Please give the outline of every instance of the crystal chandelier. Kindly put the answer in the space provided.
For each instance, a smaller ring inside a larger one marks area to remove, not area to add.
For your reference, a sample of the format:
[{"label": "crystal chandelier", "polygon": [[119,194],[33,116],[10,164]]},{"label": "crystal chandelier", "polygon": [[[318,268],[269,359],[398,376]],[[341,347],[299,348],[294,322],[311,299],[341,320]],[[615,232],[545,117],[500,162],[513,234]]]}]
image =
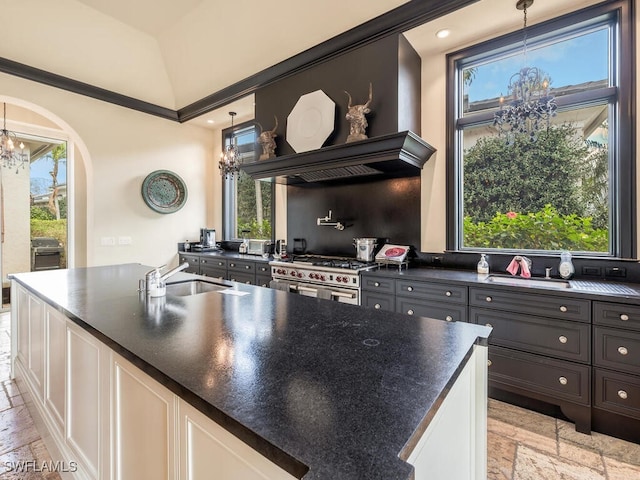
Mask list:
[{"label": "crystal chandelier", "polygon": [[233,178],[234,175],[239,173],[241,162],[240,154],[237,147],[235,137],[233,134],[233,119],[237,112],[229,112],[231,119],[231,125],[232,133],[230,141],[221,154],[221,159],[219,162],[219,166],[221,174],[226,179],[230,177]]},{"label": "crystal chandelier", "polygon": [[4,103],[4,117],[3,127],[0,133],[0,162],[3,167],[10,168],[16,167],[16,173],[18,173],[17,167],[21,167],[24,168],[27,162],[27,155],[24,154],[24,143],[20,142],[20,152],[16,151],[15,146],[17,139],[16,134],[7,130],[6,125],[6,103]]},{"label": "crystal chandelier", "polygon": [[[529,67],[525,66],[510,78],[508,89],[511,100],[507,106],[504,105],[504,97],[500,97],[500,110],[494,114],[494,125],[498,130],[500,136],[506,136],[508,144],[512,143],[516,134],[528,134],[531,141],[537,141],[537,133],[540,129],[549,127],[551,118],[556,115],[557,105],[553,96],[549,94],[549,78],[544,76],[537,67]],[[517,0],[516,9],[524,11],[523,44],[524,48],[523,52],[526,63],[527,45],[527,37],[526,33],[527,21],[527,8],[531,6],[534,0]]]}]

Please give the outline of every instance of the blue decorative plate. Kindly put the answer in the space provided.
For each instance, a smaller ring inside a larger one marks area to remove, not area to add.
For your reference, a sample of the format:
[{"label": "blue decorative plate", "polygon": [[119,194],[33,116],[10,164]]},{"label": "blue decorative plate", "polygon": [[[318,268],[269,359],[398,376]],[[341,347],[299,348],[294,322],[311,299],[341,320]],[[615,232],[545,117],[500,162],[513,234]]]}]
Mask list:
[{"label": "blue decorative plate", "polygon": [[185,183],[179,176],[172,172],[165,170],[157,170],[148,175],[142,183],[142,196],[148,207],[157,212],[163,214],[173,213],[182,208],[186,201],[187,197],[187,189]]}]

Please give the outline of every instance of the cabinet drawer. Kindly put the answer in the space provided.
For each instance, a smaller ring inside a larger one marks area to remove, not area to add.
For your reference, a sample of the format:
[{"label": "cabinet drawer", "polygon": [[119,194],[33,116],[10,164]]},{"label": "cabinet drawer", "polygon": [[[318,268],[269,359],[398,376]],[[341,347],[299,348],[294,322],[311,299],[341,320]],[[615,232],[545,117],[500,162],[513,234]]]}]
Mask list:
[{"label": "cabinet drawer", "polygon": [[255,284],[255,275],[248,273],[238,271],[234,271],[228,270],[228,279],[236,282],[248,284]]},{"label": "cabinet drawer", "polygon": [[470,308],[469,321],[475,323],[494,327],[489,340],[493,344],[539,354],[546,355],[579,362],[590,363],[591,354],[591,325],[575,322],[558,320],[500,311],[495,311],[476,308]]},{"label": "cabinet drawer", "polygon": [[593,320],[595,324],[607,325],[622,328],[634,329],[640,331],[640,306],[636,306],[602,302],[594,302],[593,306],[594,310]]},{"label": "cabinet drawer", "polygon": [[223,268],[217,268],[205,266],[201,266],[200,273],[201,275],[213,278],[222,279],[227,279],[227,270]]},{"label": "cabinet drawer", "polygon": [[214,268],[219,268],[226,269],[227,267],[227,260],[222,258],[210,257],[202,257],[201,260],[201,265],[204,266]]},{"label": "cabinet drawer", "polygon": [[396,282],[397,294],[407,297],[418,298],[421,300],[431,300],[443,302],[449,302],[463,304],[467,304],[468,294],[468,290],[466,286],[451,285],[443,283],[422,282],[403,279]]},{"label": "cabinet drawer", "polygon": [[395,311],[395,306],[394,297],[391,295],[376,292],[362,291],[361,305],[365,307],[370,308],[378,309],[391,312]]},{"label": "cabinet drawer", "polygon": [[514,312],[590,323],[590,301],[586,300],[567,297],[559,297],[543,294],[535,294],[515,292],[507,289],[472,288],[470,290],[470,306],[481,307]]},{"label": "cabinet drawer", "polygon": [[255,273],[255,266],[256,268],[255,262],[244,261],[232,260],[228,260],[227,267],[230,273],[233,271],[236,272]]},{"label": "cabinet drawer", "polygon": [[200,259],[198,255],[179,254],[179,264],[182,264],[186,262],[189,263],[189,267],[184,271],[187,273],[193,273],[198,274],[200,265]]},{"label": "cabinet drawer", "polygon": [[269,287],[271,279],[271,275],[256,275],[256,280],[255,284],[258,286],[267,287]]},{"label": "cabinet drawer", "polygon": [[638,419],[640,419],[640,378],[615,372],[598,369],[594,369],[595,375],[595,396],[594,403],[597,407],[620,414]]},{"label": "cabinet drawer", "polygon": [[594,345],[594,365],[625,371],[631,373],[640,375],[640,332],[634,332],[626,331],[605,327],[594,327],[594,336],[595,340]]},{"label": "cabinet drawer", "polygon": [[396,312],[413,315],[432,318],[449,321],[467,321],[467,307],[463,305],[435,302],[424,301],[411,298],[401,297],[396,297]]},{"label": "cabinet drawer", "polygon": [[374,292],[386,293],[391,294],[395,294],[395,285],[396,281],[393,279],[377,277],[369,277],[363,275],[361,279],[362,283],[362,289]]},{"label": "cabinet drawer", "polygon": [[489,346],[489,379],[492,385],[498,387],[502,385],[519,388],[536,394],[586,405],[590,405],[590,367],[573,363],[567,361],[551,359],[532,354],[520,352],[496,346]]},{"label": "cabinet drawer", "polygon": [[255,269],[256,275],[267,276],[271,277],[271,268],[268,263],[255,263]]}]

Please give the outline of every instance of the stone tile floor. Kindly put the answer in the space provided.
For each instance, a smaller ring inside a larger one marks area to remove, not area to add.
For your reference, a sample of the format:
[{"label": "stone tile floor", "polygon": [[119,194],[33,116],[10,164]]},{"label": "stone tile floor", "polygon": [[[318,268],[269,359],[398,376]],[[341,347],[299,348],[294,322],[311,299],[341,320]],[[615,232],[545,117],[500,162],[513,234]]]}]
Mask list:
[{"label": "stone tile floor", "polygon": [[[494,400],[490,400],[488,426],[488,480],[640,480],[640,445],[623,441],[594,432],[591,436],[575,432],[573,424]],[[37,471],[19,472],[10,468],[20,462],[34,462],[40,466],[52,462],[46,448],[35,428],[33,421],[15,384],[10,378],[10,322],[9,313],[0,313],[0,480],[12,479],[29,480],[49,480],[60,479],[59,473]]]}]

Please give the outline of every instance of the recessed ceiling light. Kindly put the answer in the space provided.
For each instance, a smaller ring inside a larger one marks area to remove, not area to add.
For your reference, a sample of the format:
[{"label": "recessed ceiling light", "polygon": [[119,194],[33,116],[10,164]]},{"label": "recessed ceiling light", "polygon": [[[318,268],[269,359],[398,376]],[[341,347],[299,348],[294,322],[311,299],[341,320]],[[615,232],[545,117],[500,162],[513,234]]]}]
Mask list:
[{"label": "recessed ceiling light", "polygon": [[207,123],[211,124],[215,123],[215,121],[211,119],[209,119],[208,118]]},{"label": "recessed ceiling light", "polygon": [[436,32],[436,37],[442,39],[448,37],[450,33],[450,30],[448,29],[442,29]]}]

